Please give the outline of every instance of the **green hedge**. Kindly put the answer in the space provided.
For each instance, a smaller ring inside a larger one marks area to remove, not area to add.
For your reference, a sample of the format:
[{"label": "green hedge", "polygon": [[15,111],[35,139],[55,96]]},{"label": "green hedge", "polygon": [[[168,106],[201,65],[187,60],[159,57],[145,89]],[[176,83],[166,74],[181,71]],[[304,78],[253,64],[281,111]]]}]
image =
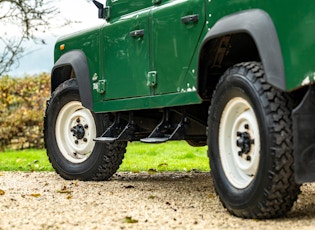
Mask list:
[{"label": "green hedge", "polygon": [[50,93],[50,78],[49,74],[44,73],[38,76],[33,76],[21,78],[14,78],[7,76],[0,78],[0,151],[7,149],[9,149],[43,148],[44,145],[43,140],[43,120],[46,103],[46,101],[49,97]]}]

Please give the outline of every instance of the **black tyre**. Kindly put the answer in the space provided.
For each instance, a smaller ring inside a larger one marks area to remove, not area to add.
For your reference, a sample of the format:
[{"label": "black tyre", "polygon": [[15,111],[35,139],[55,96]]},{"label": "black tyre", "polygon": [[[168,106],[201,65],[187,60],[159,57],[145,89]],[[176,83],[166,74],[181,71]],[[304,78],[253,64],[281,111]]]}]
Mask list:
[{"label": "black tyre", "polygon": [[207,145],[206,141],[191,140],[186,140],[186,141],[190,146],[195,147],[202,147],[206,145]]},{"label": "black tyre", "polygon": [[47,107],[44,122],[44,139],[48,157],[53,167],[60,176],[66,179],[91,180],[105,180],[111,177],[117,170],[122,162],[126,148],[125,142],[107,144],[99,143],[95,143],[93,139],[97,136],[102,134],[109,125],[109,119],[108,115],[96,114],[81,105],[77,81],[73,79],[66,81],[57,88],[47,103]]},{"label": "black tyre", "polygon": [[214,93],[209,111],[208,128],[208,141],[211,172],[216,190],[224,206],[234,215],[245,218],[273,218],[282,216],[290,210],[297,197],[299,186],[295,182],[293,168],[293,154],[291,114],[291,101],[287,95],[272,87],[264,81],[264,72],[260,63],[250,62],[236,65],[227,70],[220,80]]}]

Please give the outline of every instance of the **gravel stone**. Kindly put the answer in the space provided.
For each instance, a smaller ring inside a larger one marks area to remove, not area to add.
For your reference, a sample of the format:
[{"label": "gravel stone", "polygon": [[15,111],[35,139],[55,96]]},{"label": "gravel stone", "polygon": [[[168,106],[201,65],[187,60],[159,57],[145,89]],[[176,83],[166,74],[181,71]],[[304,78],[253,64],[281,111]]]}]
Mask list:
[{"label": "gravel stone", "polygon": [[0,230],[23,229],[41,230],[46,229],[54,230],[65,229],[148,229],[152,230],[169,229],[284,229],[312,229],[315,225],[315,184],[306,184],[301,187],[302,192],[292,210],[286,217],[280,219],[266,220],[246,220],[235,217],[228,213],[222,206],[215,192],[209,173],[192,172],[188,173],[117,173],[108,181],[96,182],[68,181],[61,178],[54,172],[34,172],[30,173],[18,172],[0,172]]}]

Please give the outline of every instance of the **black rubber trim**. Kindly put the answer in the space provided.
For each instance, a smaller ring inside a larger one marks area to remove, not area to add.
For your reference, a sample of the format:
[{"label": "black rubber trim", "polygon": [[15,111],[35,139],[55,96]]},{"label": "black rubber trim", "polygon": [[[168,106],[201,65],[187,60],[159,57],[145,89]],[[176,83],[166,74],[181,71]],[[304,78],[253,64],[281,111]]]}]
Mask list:
[{"label": "black rubber trim", "polygon": [[69,79],[71,74],[71,68],[68,68],[71,66],[75,74],[79,87],[81,101],[83,106],[93,111],[93,104],[92,97],[91,84],[89,74],[89,70],[87,60],[85,55],[83,51],[79,50],[74,50],[69,52],[68,52],[61,56],[56,62],[52,70],[51,77],[51,89],[53,92],[55,88],[64,81]]},{"label": "black rubber trim", "polygon": [[[250,10],[243,11],[224,17],[216,22],[212,29],[208,32],[203,41],[200,50],[202,51],[204,46],[211,40],[228,34],[245,33],[249,34],[253,39],[256,44],[266,75],[266,81],[273,86],[282,90],[286,89],[285,77],[283,59],[277,33],[271,17],[264,11],[259,9],[252,9]],[[200,64],[203,58],[199,55],[199,62]]]},{"label": "black rubber trim", "polygon": [[315,136],[315,130],[313,125],[315,120],[315,85],[310,86],[308,91],[301,102],[298,107],[293,110],[293,127],[294,147],[295,169],[295,178],[298,183],[311,182],[315,182],[315,142],[314,144]]}]

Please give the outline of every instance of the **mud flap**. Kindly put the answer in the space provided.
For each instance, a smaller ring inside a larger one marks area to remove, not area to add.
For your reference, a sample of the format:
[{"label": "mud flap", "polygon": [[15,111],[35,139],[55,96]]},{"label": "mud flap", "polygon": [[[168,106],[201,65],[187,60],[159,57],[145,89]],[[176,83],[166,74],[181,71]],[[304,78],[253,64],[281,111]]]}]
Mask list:
[{"label": "mud flap", "polygon": [[295,159],[295,179],[297,183],[310,182],[315,182],[315,86],[310,86],[310,87],[299,106],[293,110],[292,118],[293,118],[294,157]]}]

